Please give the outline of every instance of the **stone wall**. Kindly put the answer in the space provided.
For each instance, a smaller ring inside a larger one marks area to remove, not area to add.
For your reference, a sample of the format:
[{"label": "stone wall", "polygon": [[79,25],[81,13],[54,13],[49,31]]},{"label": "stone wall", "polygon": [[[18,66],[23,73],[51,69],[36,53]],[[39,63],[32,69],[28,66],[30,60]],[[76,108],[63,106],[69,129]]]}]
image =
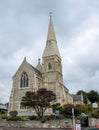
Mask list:
[{"label": "stone wall", "polygon": [[99,119],[94,118],[90,118],[88,119],[89,123],[88,121],[89,125],[89,127],[97,127],[98,124],[99,126]]},{"label": "stone wall", "polygon": [[[4,126],[8,127],[23,128],[71,128],[72,126],[72,119],[65,119],[61,120],[55,120],[47,121],[44,123],[39,122],[41,121],[12,121],[0,120],[0,127],[6,127]],[[89,118],[88,121],[88,126],[91,127],[97,127],[95,126],[99,125],[99,119],[93,118]]]},{"label": "stone wall", "polygon": [[0,121],[0,126],[3,127],[4,126],[9,127],[24,128],[68,128],[66,127],[71,128],[72,126],[72,119],[67,119],[65,120],[61,120],[47,121],[44,123],[39,122],[41,121],[3,121],[5,120]]},{"label": "stone wall", "polygon": [[[0,127],[6,127],[4,126],[9,127],[24,128],[71,128],[72,126],[72,119],[65,119],[61,120],[55,120],[47,121],[44,123],[39,122],[41,121],[12,121],[0,120]],[[89,127],[97,127],[95,126],[99,125],[99,119],[93,118],[89,118],[88,121]]]}]

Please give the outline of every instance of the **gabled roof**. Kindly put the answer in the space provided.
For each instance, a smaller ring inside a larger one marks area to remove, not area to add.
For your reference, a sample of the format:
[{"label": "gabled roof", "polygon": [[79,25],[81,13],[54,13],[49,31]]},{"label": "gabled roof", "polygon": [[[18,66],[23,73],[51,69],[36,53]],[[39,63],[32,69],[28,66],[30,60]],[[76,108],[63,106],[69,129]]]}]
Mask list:
[{"label": "gabled roof", "polygon": [[[42,76],[42,73],[34,67],[29,63],[27,62],[26,57],[25,57],[22,63],[17,71],[13,77],[17,74],[21,67],[25,66],[26,67],[27,66],[31,68],[37,75]],[[25,70],[24,69],[24,71],[25,71]]]}]

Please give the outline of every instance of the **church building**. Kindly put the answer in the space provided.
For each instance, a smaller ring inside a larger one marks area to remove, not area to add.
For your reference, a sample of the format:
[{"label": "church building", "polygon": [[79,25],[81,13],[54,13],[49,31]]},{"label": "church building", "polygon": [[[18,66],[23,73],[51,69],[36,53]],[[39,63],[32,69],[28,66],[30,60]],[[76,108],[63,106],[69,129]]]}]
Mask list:
[{"label": "church building", "polygon": [[[26,56],[16,72],[13,77],[13,84],[10,97],[9,106],[9,112],[13,110],[17,110],[18,111],[18,115],[32,115],[34,114],[34,110],[30,109],[31,108],[23,107],[21,104],[21,100],[27,91],[36,91],[40,88],[45,88],[52,91],[56,94],[56,103],[60,103],[61,105],[69,103],[73,103],[73,97],[69,92],[65,85],[63,83],[63,77],[62,68],[61,57],[57,43],[52,18],[51,14],[50,16],[48,32],[45,49],[44,50],[42,57],[42,63],[40,63],[40,58],[36,67],[32,66],[26,59]],[[47,112],[48,114],[48,111]]]}]

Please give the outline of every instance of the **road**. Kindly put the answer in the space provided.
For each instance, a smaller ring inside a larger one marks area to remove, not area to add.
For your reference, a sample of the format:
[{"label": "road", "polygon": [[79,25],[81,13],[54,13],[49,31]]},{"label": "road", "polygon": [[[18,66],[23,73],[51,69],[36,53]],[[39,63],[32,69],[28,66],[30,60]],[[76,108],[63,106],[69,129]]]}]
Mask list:
[{"label": "road", "polygon": [[[73,130],[70,128],[57,128],[59,129],[53,128],[5,128],[4,126],[3,130]],[[87,128],[81,128],[81,130],[87,130]]]}]

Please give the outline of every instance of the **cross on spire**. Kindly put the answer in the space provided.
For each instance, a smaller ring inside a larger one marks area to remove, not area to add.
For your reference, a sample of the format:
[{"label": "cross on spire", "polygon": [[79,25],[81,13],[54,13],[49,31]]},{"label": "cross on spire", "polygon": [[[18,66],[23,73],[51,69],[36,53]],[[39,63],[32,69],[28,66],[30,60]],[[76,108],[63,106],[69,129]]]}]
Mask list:
[{"label": "cross on spire", "polygon": [[52,12],[48,13],[50,14],[50,20],[52,17]]}]

